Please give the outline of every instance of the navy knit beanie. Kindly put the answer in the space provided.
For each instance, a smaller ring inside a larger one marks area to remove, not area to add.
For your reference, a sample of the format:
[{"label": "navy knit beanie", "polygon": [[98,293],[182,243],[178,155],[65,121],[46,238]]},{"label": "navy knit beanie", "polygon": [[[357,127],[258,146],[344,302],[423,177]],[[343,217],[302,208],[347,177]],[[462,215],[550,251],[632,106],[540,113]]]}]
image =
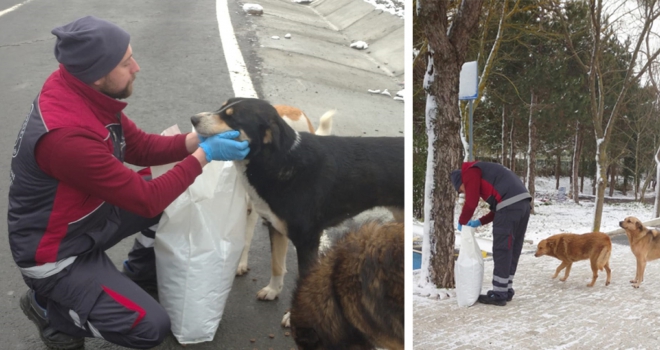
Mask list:
[{"label": "navy knit beanie", "polygon": [[76,20],[68,24],[53,29],[51,33],[57,37],[54,50],[55,58],[64,66],[67,71],[85,83],[90,84],[110,73],[121,61],[126,53],[131,36],[125,31],[113,23],[91,16],[87,16]]},{"label": "navy knit beanie", "polygon": [[458,193],[460,187],[462,184],[461,170],[455,170],[451,172],[450,176],[452,183]]}]

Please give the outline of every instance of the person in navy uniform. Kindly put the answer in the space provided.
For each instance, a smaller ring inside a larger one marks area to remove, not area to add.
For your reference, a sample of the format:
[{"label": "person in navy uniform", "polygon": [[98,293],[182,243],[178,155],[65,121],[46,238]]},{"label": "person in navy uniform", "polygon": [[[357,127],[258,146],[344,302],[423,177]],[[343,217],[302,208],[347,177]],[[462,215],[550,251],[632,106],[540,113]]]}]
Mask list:
[{"label": "person in navy uniform", "polygon": [[[518,176],[513,172],[500,164],[487,162],[476,161],[463,163],[461,170],[453,170],[450,176],[453,185],[458,192],[465,194],[465,201],[458,222],[459,232],[464,224],[473,228],[493,222],[493,255],[494,267],[492,284],[493,288],[484,295],[479,295],[478,302],[486,304],[503,306],[514,297],[513,281],[519,260],[530,214],[530,202],[531,196]],[[471,219],[479,203],[479,197],[487,202],[491,211],[479,219]]]}]

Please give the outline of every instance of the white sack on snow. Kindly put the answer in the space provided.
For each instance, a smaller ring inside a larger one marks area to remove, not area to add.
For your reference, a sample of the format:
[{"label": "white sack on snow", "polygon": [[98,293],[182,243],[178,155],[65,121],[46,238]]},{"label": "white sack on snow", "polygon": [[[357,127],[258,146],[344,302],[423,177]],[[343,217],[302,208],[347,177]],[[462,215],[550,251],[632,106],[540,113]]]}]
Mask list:
[{"label": "white sack on snow", "polygon": [[474,228],[463,225],[461,233],[461,242],[459,254],[455,263],[455,267],[454,271],[455,275],[457,303],[461,307],[468,307],[474,304],[477,300],[480,294],[483,280],[484,268],[483,257],[479,246],[474,237]]}]

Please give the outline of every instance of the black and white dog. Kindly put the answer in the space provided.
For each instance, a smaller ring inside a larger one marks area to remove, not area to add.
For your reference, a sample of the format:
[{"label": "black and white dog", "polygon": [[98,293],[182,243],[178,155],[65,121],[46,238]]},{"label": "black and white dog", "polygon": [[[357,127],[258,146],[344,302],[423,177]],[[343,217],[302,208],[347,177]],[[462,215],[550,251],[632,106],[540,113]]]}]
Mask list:
[{"label": "black and white dog", "polygon": [[379,206],[386,207],[392,211],[396,221],[403,222],[404,192],[404,139],[400,137],[356,137],[322,136],[294,131],[278,114],[274,107],[263,99],[231,98],[218,111],[201,113],[190,118],[200,136],[208,136],[231,130],[241,131],[239,139],[250,141],[250,152],[243,161],[234,161],[253,204],[253,209],[268,222],[272,253],[273,274],[269,287],[278,295],[282,288],[287,244],[286,236],[292,241],[297,251],[299,276],[305,276],[318,257],[319,242],[323,230],[334,226],[366,210]]}]

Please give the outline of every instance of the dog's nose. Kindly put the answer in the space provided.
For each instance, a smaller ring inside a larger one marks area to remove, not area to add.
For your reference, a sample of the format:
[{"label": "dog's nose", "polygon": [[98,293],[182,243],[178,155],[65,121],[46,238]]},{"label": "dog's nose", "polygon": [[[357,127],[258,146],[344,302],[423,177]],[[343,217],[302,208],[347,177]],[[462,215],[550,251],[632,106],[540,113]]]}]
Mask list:
[{"label": "dog's nose", "polygon": [[198,115],[196,115],[191,117],[191,122],[193,126],[197,126],[198,125],[200,121],[200,116]]}]

